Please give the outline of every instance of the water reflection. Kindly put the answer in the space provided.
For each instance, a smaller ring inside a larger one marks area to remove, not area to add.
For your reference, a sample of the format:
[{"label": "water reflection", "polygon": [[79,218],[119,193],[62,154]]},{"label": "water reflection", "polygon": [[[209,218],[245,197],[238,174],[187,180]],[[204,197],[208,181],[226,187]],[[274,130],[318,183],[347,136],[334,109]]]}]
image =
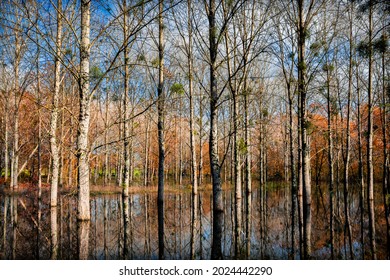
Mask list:
[{"label": "water reflection", "polygon": [[[124,198],[120,195],[104,195],[91,197],[91,222],[76,222],[76,197],[65,195],[60,197],[58,206],[53,208],[48,207],[49,195],[44,193],[41,201],[32,194],[11,196],[0,194],[0,232],[1,236],[0,251],[0,259],[158,259],[161,248],[159,244],[160,224],[164,226],[164,259],[210,259],[213,243],[213,222],[215,215],[212,206],[212,196],[210,192],[200,192],[195,196],[188,192],[169,193],[164,196],[163,216],[157,206],[157,194],[134,194]],[[219,222],[222,226],[220,245],[222,257],[229,260],[238,257],[250,259],[278,259],[299,258],[299,245],[292,253],[292,244],[299,244],[298,231],[293,235],[291,231],[291,194],[285,188],[253,190],[251,194],[243,196],[242,205],[242,223],[239,231],[241,242],[239,249],[241,256],[236,256],[235,238],[236,240],[234,192],[224,191],[222,195],[224,209]],[[312,257],[319,259],[331,259],[328,213],[326,194],[322,194],[320,207],[313,209],[312,232],[313,248]],[[354,256],[361,259],[364,252],[360,242],[360,213],[358,193],[351,195],[350,214],[353,236],[353,244]],[[346,258],[350,257],[349,246],[344,242],[343,218],[341,213],[336,215],[334,250],[337,258]],[[378,256],[385,256],[385,246],[378,246]],[[379,229],[377,241],[381,239]]]}]

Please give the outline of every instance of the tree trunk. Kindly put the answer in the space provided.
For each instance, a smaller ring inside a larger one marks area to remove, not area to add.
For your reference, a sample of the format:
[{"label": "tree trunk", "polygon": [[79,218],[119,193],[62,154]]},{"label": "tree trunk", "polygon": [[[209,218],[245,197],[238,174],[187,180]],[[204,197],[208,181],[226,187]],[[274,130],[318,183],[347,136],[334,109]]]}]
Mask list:
[{"label": "tree trunk", "polygon": [[81,0],[81,33],[80,56],[80,66],[79,89],[80,93],[79,102],[79,119],[77,141],[78,174],[78,199],[77,216],[78,220],[90,220],[89,189],[89,159],[88,138],[88,134],[90,119],[90,90],[89,81],[90,83],[89,72],[90,44],[90,11],[91,1],[87,0]]},{"label": "tree trunk", "polygon": [[310,258],[311,250],[311,188],[310,165],[310,147],[308,139],[307,126],[309,122],[308,120],[306,107],[307,101],[306,76],[305,41],[306,43],[307,23],[304,19],[304,0],[298,0],[298,75],[298,90],[300,98],[301,111],[300,120],[300,134],[302,149],[302,158],[303,206],[303,258],[306,259]]},{"label": "tree trunk", "polygon": [[218,104],[217,77],[216,68],[217,61],[216,60],[218,51],[217,34],[217,29],[215,16],[216,10],[216,5],[215,0],[209,0],[208,10],[209,32],[210,77],[210,125],[209,146],[209,150],[211,171],[213,195],[213,226],[211,259],[222,259],[222,246],[223,214],[223,210],[222,191],[220,175],[220,167],[218,151],[218,139],[217,120],[218,116],[217,112]]},{"label": "tree trunk", "polygon": [[125,45],[124,50],[124,83],[123,106],[123,134],[124,142],[123,146],[124,154],[123,153],[124,158],[123,181],[123,189],[122,194],[124,197],[128,197],[128,192],[130,177],[130,164],[129,145],[129,141],[128,108],[129,104],[128,100],[129,88],[128,84],[129,82],[129,58],[128,51],[129,53],[127,38],[128,37],[127,30],[128,21],[127,18],[127,0],[123,0],[123,8],[124,12],[123,17],[123,34],[125,39],[124,44]]},{"label": "tree trunk", "polygon": [[56,47],[56,52],[54,56],[55,64],[54,90],[52,100],[52,107],[50,123],[50,145],[52,161],[51,193],[50,202],[51,207],[57,207],[57,198],[59,178],[59,149],[57,145],[57,139],[56,132],[57,134],[58,113],[59,99],[61,80],[61,57],[62,35],[62,0],[57,0],[57,24]]},{"label": "tree trunk", "polygon": [[373,55],[373,46],[372,42],[373,38],[372,33],[373,25],[372,27],[373,15],[371,2],[370,0],[369,15],[369,53],[368,76],[368,112],[367,135],[367,188],[368,194],[367,198],[369,219],[369,231],[370,245],[371,255],[372,259],[376,259],[376,244],[375,240],[376,236],[375,227],[374,197],[374,184],[373,157],[373,95],[372,87]]},{"label": "tree trunk", "polygon": [[164,259],[164,172],[165,150],[164,130],[165,106],[164,79],[164,34],[163,11],[164,9],[163,4],[163,0],[159,0],[159,14],[158,18],[159,24],[159,42],[158,46],[159,52],[159,72],[158,95],[158,140],[159,152],[158,175],[158,229],[159,251],[159,259]]},{"label": "tree trunk", "polygon": [[191,160],[191,168],[192,196],[192,222],[191,245],[191,250],[190,254],[192,259],[196,259],[196,245],[195,243],[197,234],[198,220],[198,181],[197,172],[196,151],[195,142],[194,119],[194,106],[193,75],[192,76],[193,68],[193,49],[192,45],[193,41],[192,36],[192,29],[191,16],[192,2],[191,0],[187,0],[187,17],[188,39],[188,54],[187,58],[188,60],[189,94],[190,118],[190,138]]},{"label": "tree trunk", "polygon": [[333,165],[334,159],[333,142],[332,119],[332,110],[333,110],[332,106],[330,90],[330,78],[329,61],[327,61],[327,67],[326,74],[327,78],[326,82],[327,94],[327,100],[328,122],[328,152],[329,184],[329,217],[330,225],[329,229],[330,233],[330,241],[331,259],[334,259],[334,202],[333,204],[334,198],[334,163]]}]

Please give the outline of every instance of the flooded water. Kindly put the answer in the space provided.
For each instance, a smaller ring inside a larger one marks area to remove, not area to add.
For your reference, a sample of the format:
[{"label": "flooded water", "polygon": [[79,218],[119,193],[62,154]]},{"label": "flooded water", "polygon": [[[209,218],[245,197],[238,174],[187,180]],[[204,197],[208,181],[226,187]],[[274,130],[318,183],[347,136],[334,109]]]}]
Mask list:
[{"label": "flooded water", "polygon": [[[15,195],[0,194],[0,228],[1,232],[0,257],[4,259],[157,259],[159,255],[157,194],[134,194],[123,200],[121,195],[100,195],[91,197],[91,222],[78,223],[76,219],[76,197],[71,195],[60,195],[58,208],[49,209],[48,204],[48,193],[44,193],[43,200],[39,203],[37,197],[31,194]],[[280,259],[299,258],[299,253],[297,225],[295,227],[295,250],[292,254],[291,229],[291,202],[289,190],[282,188],[274,188],[263,192],[256,190],[252,193],[251,205],[243,198],[242,228],[238,230],[242,241],[239,248],[242,253],[238,258],[257,259]],[[185,191],[165,195],[164,224],[164,259],[209,259],[211,253],[212,233],[212,206],[211,193],[206,191],[199,194],[197,215],[192,216],[192,196],[190,192]],[[328,208],[326,204],[326,194],[323,190],[320,195],[315,191],[312,208],[313,221],[312,228],[312,257],[316,259],[330,259]],[[234,193],[226,190],[223,195],[224,206],[222,246],[224,259],[235,259]],[[360,241],[359,207],[357,195],[352,195],[350,207],[351,214],[354,258],[362,258],[362,247]],[[342,219],[342,201],[338,208],[336,203],[335,247],[336,257],[342,259],[349,255]],[[378,237],[378,257],[383,256],[384,246]],[[381,235],[380,223],[376,234]],[[265,193],[264,199],[259,195]],[[251,210],[248,216],[248,205]],[[379,208],[377,215],[381,215]]]}]

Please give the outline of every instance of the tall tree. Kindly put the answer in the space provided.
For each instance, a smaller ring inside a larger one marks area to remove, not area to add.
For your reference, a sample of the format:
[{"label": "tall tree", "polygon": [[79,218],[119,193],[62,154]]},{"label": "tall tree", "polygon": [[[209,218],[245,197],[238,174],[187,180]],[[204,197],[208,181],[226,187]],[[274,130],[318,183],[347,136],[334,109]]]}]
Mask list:
[{"label": "tall tree", "polygon": [[159,55],[158,66],[159,71],[158,90],[157,88],[158,95],[158,99],[157,103],[158,109],[158,151],[159,149],[158,158],[159,158],[158,165],[158,226],[159,230],[158,234],[159,246],[159,258],[164,260],[164,173],[165,151],[164,126],[165,111],[165,103],[164,80],[164,23],[163,19],[164,5],[164,0],[159,0],[159,5],[158,24],[159,30],[158,51]]},{"label": "tall tree", "polygon": [[79,109],[77,141],[77,149],[78,171],[77,181],[78,191],[78,199],[77,216],[78,220],[90,220],[90,212],[89,199],[90,195],[89,190],[89,168],[88,134],[90,119],[90,105],[91,101],[90,88],[90,37],[90,13],[91,1],[87,0],[81,0],[81,29],[80,52],[80,70],[78,84],[79,82]]},{"label": "tall tree", "polygon": [[55,47],[56,49],[54,57],[55,65],[54,64],[55,69],[54,82],[54,88],[52,100],[52,104],[50,124],[50,145],[52,161],[51,162],[52,166],[51,187],[51,195],[50,204],[53,208],[57,206],[57,198],[59,178],[59,151],[57,135],[58,114],[59,108],[59,102],[61,82],[61,70],[62,36],[62,0],[57,0],[57,6],[55,7],[57,16],[57,24],[56,43]]}]

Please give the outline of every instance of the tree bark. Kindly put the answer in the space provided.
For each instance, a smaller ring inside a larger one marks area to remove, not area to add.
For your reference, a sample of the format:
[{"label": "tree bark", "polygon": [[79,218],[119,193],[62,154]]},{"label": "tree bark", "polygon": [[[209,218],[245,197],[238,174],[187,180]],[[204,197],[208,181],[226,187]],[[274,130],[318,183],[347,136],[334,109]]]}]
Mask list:
[{"label": "tree bark", "polygon": [[61,57],[62,35],[62,0],[57,0],[57,23],[56,46],[56,51],[54,56],[55,64],[54,90],[52,100],[52,106],[50,124],[50,145],[52,161],[51,192],[50,203],[51,207],[57,207],[57,198],[59,178],[59,149],[57,143],[57,132],[58,114],[59,98],[61,82],[61,63],[60,59]]},{"label": "tree bark", "polygon": [[157,103],[158,109],[158,140],[159,152],[158,175],[158,229],[159,251],[159,259],[164,259],[164,191],[164,172],[165,150],[164,130],[165,106],[164,79],[164,34],[163,11],[164,9],[163,4],[164,0],[159,0],[159,13],[158,17],[159,27],[159,41],[158,45],[159,53],[159,72],[158,95],[158,99]]},{"label": "tree bark", "polygon": [[367,198],[369,219],[369,229],[370,247],[371,255],[372,259],[376,260],[376,244],[375,240],[376,236],[375,227],[374,197],[374,187],[373,154],[373,93],[372,89],[373,55],[373,38],[372,34],[373,26],[373,14],[371,1],[370,0],[369,15],[369,45],[368,78],[368,112],[367,135],[367,188],[368,194]]},{"label": "tree bark", "polygon": [[90,12],[91,0],[81,0],[81,32],[80,55],[80,66],[79,89],[80,96],[79,97],[79,119],[77,141],[78,174],[78,196],[77,219],[80,220],[90,220],[89,189],[89,159],[88,138],[88,134],[90,119],[90,84],[89,69],[90,47]]},{"label": "tree bark", "polygon": [[224,210],[223,212],[222,189],[220,175],[220,167],[218,151],[218,139],[217,120],[218,116],[217,112],[218,104],[217,77],[216,69],[217,65],[217,61],[216,60],[218,51],[216,17],[216,5],[215,0],[209,0],[208,9],[209,33],[210,79],[210,123],[209,146],[209,151],[211,171],[213,195],[213,226],[211,258],[214,259],[222,259],[222,240],[223,218]]}]

